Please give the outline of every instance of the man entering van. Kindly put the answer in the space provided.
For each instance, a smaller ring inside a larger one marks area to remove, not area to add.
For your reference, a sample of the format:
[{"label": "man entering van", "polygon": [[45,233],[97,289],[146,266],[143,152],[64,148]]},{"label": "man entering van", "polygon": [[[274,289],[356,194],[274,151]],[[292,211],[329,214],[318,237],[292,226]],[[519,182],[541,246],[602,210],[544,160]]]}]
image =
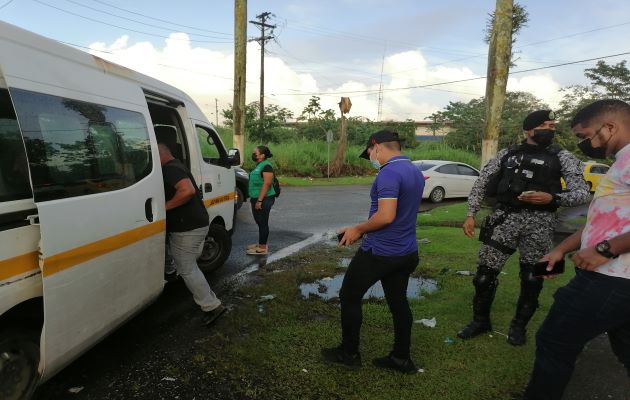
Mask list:
[{"label": "man entering van", "polygon": [[159,143],[158,147],[163,176],[165,195],[167,242],[168,250],[174,262],[176,270],[193,296],[194,300],[201,308],[205,314],[204,324],[209,325],[225,312],[225,308],[210,287],[199,267],[196,260],[200,256],[209,227],[209,220],[207,212],[199,195],[194,178],[182,162],[175,158],[167,145],[163,143]]}]

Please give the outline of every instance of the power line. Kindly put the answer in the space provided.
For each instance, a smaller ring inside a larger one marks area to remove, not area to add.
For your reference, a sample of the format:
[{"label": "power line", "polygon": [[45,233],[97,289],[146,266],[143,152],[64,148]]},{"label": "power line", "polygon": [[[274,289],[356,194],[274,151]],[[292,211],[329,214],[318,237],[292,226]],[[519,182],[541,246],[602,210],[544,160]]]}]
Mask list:
[{"label": "power line", "polygon": [[[553,68],[581,63],[591,61],[606,59],[630,54],[630,52],[625,52],[604,56],[568,62],[547,66],[516,71],[510,72],[509,75],[524,73]],[[465,82],[486,79],[487,75],[479,77],[469,78],[451,81],[404,87],[384,89],[382,91],[394,91],[416,89],[421,89],[449,84]],[[360,90],[356,91],[335,92],[321,93],[310,93],[310,95],[330,95],[334,94],[339,95],[343,94],[366,93],[377,93],[379,90]],[[278,95],[296,95],[291,93],[285,94],[275,94]]]},{"label": "power line", "polygon": [[168,39],[175,40],[183,40],[192,42],[209,43],[232,43],[232,41],[208,41],[204,40],[182,39],[156,34],[136,30],[112,24],[96,19],[92,18],[76,13],[60,8],[44,2],[40,0],[31,0],[37,3],[57,10],[74,16],[98,23],[132,32],[138,33],[150,36]]},{"label": "power line", "polygon": [[[82,7],[89,9],[93,11],[118,18],[136,23],[147,26],[163,30],[172,31],[171,29],[158,25],[147,23],[131,18],[126,17],[116,14],[101,10],[78,2],[74,0],[65,0],[68,2],[76,5]],[[182,32],[189,35],[198,36],[217,39],[221,39],[225,40],[227,38],[223,37],[216,36],[186,32]]]},{"label": "power line", "polygon": [[0,5],[0,10],[4,8],[13,2],[15,0],[10,0],[8,1],[4,4],[1,6]]},{"label": "power line", "polygon": [[233,33],[227,33],[210,30],[181,24],[166,20],[153,17],[126,9],[101,0],[91,0],[94,2],[108,6],[112,8],[116,9],[135,15],[141,16],[145,18],[177,26],[201,31],[205,32],[212,33],[229,36],[233,36]]}]

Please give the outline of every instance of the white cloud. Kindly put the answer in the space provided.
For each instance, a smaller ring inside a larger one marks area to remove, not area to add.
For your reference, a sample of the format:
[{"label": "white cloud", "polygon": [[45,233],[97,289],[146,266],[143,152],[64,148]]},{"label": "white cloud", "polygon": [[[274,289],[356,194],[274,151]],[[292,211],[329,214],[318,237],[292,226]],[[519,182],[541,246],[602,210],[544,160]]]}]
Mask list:
[{"label": "white cloud", "polygon": [[[215,120],[215,97],[219,102],[219,112],[233,102],[233,54],[193,46],[185,33],[172,33],[166,41],[163,48],[157,48],[149,42],[129,43],[128,36],[122,36],[109,45],[101,42],[93,43],[90,47],[94,53],[102,57],[166,82],[183,90],[192,96],[211,121]],[[467,67],[430,66],[421,51],[406,51],[386,56],[383,66],[383,80],[384,96],[382,118],[397,120],[411,119],[422,120],[432,113],[441,109],[450,101],[466,101],[483,95],[485,91],[485,80],[481,79],[462,83],[404,90],[396,89],[480,77]],[[378,108],[379,73],[381,68],[380,59],[371,65],[362,65],[363,71],[375,71],[371,77],[332,70],[319,70],[322,74],[341,78],[342,84],[322,89],[317,74],[300,72],[277,56],[267,55],[265,59],[265,102],[288,108],[297,116],[306,105],[311,94],[320,93],[322,109],[332,108],[338,114],[338,103],[341,96],[349,96],[354,104],[349,116],[361,116],[376,120]],[[510,77],[507,89],[528,91],[555,107],[559,100],[559,85],[550,75],[540,74],[526,76]],[[247,49],[247,103],[259,99],[260,50],[257,43],[249,42]]]}]

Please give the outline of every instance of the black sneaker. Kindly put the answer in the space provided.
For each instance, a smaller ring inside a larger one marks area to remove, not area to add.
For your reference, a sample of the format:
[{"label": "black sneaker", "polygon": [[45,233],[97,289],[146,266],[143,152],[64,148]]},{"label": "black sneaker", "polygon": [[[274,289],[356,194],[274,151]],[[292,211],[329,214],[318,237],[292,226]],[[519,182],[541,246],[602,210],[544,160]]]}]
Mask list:
[{"label": "black sneaker", "polygon": [[204,312],[205,316],[204,317],[203,324],[207,326],[211,325],[213,323],[222,315],[227,311],[227,308],[222,305],[219,305],[218,307],[210,311]]},{"label": "black sneaker", "polygon": [[516,325],[512,324],[509,329],[507,341],[508,343],[514,346],[523,346],[526,342],[526,329],[520,325]]},{"label": "black sneaker", "polygon": [[341,364],[349,368],[356,369],[360,368],[362,365],[360,353],[351,354],[346,352],[341,346],[330,348],[322,348],[321,353],[322,357],[327,361],[333,363]]},{"label": "black sneaker", "polygon": [[418,372],[418,369],[410,358],[404,359],[395,357],[391,354],[385,357],[377,358],[372,360],[373,365],[378,368],[394,370],[406,374],[414,374]]},{"label": "black sneaker", "polygon": [[457,335],[460,339],[470,339],[475,337],[483,333],[491,331],[492,329],[490,322],[481,322],[473,320],[467,325],[458,332]]}]

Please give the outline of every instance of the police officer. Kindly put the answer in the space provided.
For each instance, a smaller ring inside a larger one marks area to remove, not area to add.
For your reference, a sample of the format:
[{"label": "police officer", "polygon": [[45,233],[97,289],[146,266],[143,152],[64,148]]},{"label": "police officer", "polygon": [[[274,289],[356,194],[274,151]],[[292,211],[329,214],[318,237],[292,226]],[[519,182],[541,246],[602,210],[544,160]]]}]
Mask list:
[{"label": "police officer", "polygon": [[[582,163],[569,152],[552,143],[556,126],[554,113],[550,110],[539,110],[528,114],[522,123],[526,138],[521,144],[500,150],[495,157],[485,165],[469,196],[467,217],[463,226],[464,233],[470,237],[474,236],[475,217],[485,197],[495,197],[497,202],[492,213],[483,221],[479,237],[482,242],[479,252],[478,268],[473,281],[475,292],[473,299],[473,320],[458,332],[457,336],[463,339],[469,339],[491,330],[490,310],[498,284],[498,275],[509,257],[518,249],[520,253],[520,274],[521,288],[515,316],[511,323],[507,341],[513,345],[524,345],[526,338],[526,326],[538,306],[538,297],[543,285],[543,278],[533,276],[533,265],[551,249],[554,229],[557,222],[556,209],[560,206],[575,206],[589,201],[589,192],[582,173]],[[562,192],[560,177],[565,179],[567,191]]]}]

